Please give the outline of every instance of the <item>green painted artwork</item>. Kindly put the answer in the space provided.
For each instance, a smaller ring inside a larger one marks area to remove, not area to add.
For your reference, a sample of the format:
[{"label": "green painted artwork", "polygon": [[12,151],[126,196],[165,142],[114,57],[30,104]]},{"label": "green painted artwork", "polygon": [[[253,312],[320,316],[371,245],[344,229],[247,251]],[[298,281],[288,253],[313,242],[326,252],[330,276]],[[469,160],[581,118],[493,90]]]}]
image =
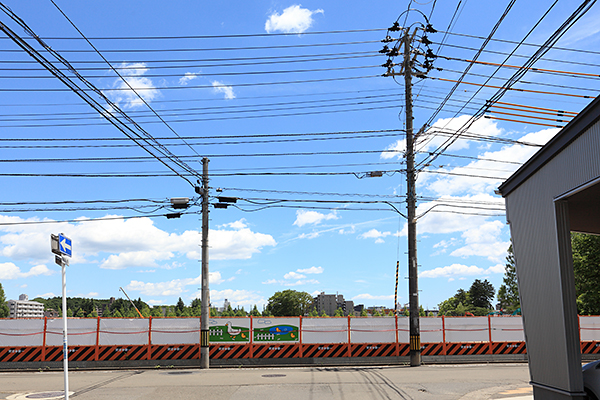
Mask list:
[{"label": "green painted artwork", "polygon": [[210,342],[249,342],[249,338],[250,336],[248,327],[233,326],[231,322],[228,322],[224,325],[218,325],[210,326],[209,330],[210,332]]},{"label": "green painted artwork", "polygon": [[298,327],[289,325],[278,325],[262,328],[254,328],[253,339],[255,343],[257,342],[289,341],[295,342],[299,340],[298,333],[299,331]]}]

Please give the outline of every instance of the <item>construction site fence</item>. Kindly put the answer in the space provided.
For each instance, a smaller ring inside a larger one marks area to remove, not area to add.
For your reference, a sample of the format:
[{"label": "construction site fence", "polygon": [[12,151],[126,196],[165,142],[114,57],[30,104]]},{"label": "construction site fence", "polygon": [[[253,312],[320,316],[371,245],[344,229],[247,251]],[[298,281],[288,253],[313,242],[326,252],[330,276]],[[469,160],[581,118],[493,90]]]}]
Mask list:
[{"label": "construction site fence", "polygon": [[[366,357],[379,356],[407,356],[409,352],[409,321],[407,317],[346,317],[322,318],[300,317],[221,317],[210,319],[210,359],[262,358]],[[200,359],[200,317],[167,318],[68,318],[68,339],[69,359],[75,361],[161,360],[188,359]],[[518,316],[487,316],[483,317],[420,317],[421,355],[526,354],[522,318]],[[0,362],[17,362],[62,361],[63,339],[62,319],[0,319]],[[582,354],[600,354],[600,316],[579,316],[579,328]]]}]

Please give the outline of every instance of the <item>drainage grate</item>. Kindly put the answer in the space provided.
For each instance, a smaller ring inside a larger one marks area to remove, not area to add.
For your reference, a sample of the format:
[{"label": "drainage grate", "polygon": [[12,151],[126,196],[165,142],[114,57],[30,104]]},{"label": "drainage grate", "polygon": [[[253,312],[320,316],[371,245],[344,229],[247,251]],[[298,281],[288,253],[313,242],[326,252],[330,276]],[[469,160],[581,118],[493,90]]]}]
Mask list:
[{"label": "drainage grate", "polygon": [[269,378],[284,377],[287,375],[283,374],[264,374],[266,375],[262,375],[262,377]]},{"label": "drainage grate", "polygon": [[194,372],[190,371],[175,371],[171,372],[167,372],[166,374],[171,375],[184,375],[191,374]]}]

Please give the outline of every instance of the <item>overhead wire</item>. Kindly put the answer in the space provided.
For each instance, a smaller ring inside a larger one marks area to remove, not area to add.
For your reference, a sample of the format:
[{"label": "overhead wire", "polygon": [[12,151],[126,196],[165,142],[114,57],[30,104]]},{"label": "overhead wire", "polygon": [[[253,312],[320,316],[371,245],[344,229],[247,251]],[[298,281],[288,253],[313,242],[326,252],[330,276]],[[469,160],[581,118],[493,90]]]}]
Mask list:
[{"label": "overhead wire", "polygon": [[[50,0],[51,2],[72,26],[81,36],[95,51],[111,69],[143,103],[165,126],[174,134],[187,145],[187,147],[193,151],[196,155],[200,154],[182,138],[177,131],[174,130],[172,126],[168,123],[163,118],[132,86],[130,82],[125,78],[122,75],[104,56],[92,43],[84,34],[63,11],[56,3],[54,0]],[[113,110],[118,112],[120,110]]]},{"label": "overhead wire", "polygon": [[[184,170],[196,176],[198,175],[193,169],[181,161],[168,150],[154,140],[150,135],[131,119],[115,105],[100,91],[93,85],[79,74],[61,55],[56,52],[40,39],[30,27],[7,7],[0,2],[0,9],[34,38],[43,47],[57,59],[70,68],[72,73],[92,91],[96,93],[108,103],[112,105],[114,111],[116,111],[130,123],[139,131],[143,133],[145,137],[141,135],[125,123],[106,111],[97,101],[84,92],[85,91],[63,73],[57,70],[36,50],[30,46],[19,36],[4,24],[0,21],[0,29],[12,39],[14,43],[20,47],[58,78],[72,91],[100,113],[104,118],[108,120],[118,129],[130,138],[147,152],[158,159],[161,163],[192,185],[194,185],[188,178],[180,174],[175,168],[148,149],[152,148],[158,153],[168,158],[168,160]],[[143,141],[147,146],[142,145]]]},{"label": "overhead wire", "polygon": [[[234,34],[222,35],[168,35],[158,36],[154,35],[144,36],[100,36],[90,37],[91,40],[114,40],[118,41],[129,40],[170,40],[193,39],[213,39],[236,38],[274,37],[281,36],[297,36],[300,34],[296,33],[278,32],[274,33]],[[354,29],[342,30],[320,31],[310,31],[302,32],[301,35],[305,36],[331,34],[352,33],[360,33],[385,31],[385,28],[371,28],[369,29]],[[46,36],[45,40],[73,40],[77,41],[82,39],[79,37],[53,36]]]},{"label": "overhead wire", "polygon": [[[508,90],[515,89],[511,87],[517,83],[528,70],[559,40],[570,27],[584,15],[585,15],[597,0],[585,0],[572,14],[567,17],[560,27],[556,29],[539,49],[510,77],[486,103],[479,111],[475,114],[461,127],[461,131],[466,130],[489,109],[490,105],[498,101]],[[451,138],[439,146],[435,154],[443,153],[457,138]],[[437,154],[419,162],[419,165],[426,165],[437,158]],[[524,41],[533,30],[533,27],[523,40]],[[542,20],[547,15],[547,11],[542,17]],[[550,6],[553,7],[556,1]],[[461,134],[457,132],[457,137]],[[540,20],[534,27],[538,25]]]}]

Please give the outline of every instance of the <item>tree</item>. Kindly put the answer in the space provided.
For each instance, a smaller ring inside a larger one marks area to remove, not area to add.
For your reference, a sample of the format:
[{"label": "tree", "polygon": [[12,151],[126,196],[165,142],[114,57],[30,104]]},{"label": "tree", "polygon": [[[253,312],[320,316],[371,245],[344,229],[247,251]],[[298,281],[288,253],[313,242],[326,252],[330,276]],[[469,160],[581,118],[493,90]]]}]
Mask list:
[{"label": "tree", "polygon": [[492,284],[486,280],[482,281],[476,278],[469,290],[469,296],[471,301],[471,305],[475,308],[482,308],[488,310],[492,309],[492,301],[495,295],[495,291]]},{"label": "tree", "polygon": [[176,305],[176,310],[181,314],[184,310],[186,307],[184,302],[183,301],[181,297],[180,296]]},{"label": "tree", "polygon": [[250,316],[258,317],[261,316],[260,312],[258,310],[256,305],[254,305],[254,306],[250,313]]},{"label": "tree", "polygon": [[265,317],[272,317],[273,315],[268,308],[265,308],[262,313],[262,316]]},{"label": "tree", "polygon": [[458,289],[456,294],[448,299],[438,304],[439,315],[458,316],[463,316],[468,312],[480,316],[487,315],[491,309],[491,301],[494,297],[495,292],[493,287],[487,280],[481,281],[476,279],[468,292],[462,289]]},{"label": "tree", "polygon": [[501,309],[509,313],[511,313],[520,308],[520,303],[517,279],[516,271],[516,267],[512,245],[512,243],[507,250],[508,254],[506,258],[505,272],[503,282],[498,291],[497,297],[499,302],[498,304]]},{"label": "tree", "polygon": [[600,236],[577,233],[572,233],[571,237],[573,257],[573,261],[578,312],[585,315],[600,315],[600,293],[598,289],[600,286]]},{"label": "tree", "polygon": [[269,298],[266,309],[274,316],[302,316],[306,314],[312,304],[313,300],[312,296],[308,293],[289,289],[279,292],[277,292]]},{"label": "tree", "polygon": [[365,308],[363,308],[360,314],[361,317],[367,317],[368,315],[367,309]]},{"label": "tree", "polygon": [[238,317],[246,317],[247,315],[247,314],[242,306],[241,310],[239,307],[235,312],[235,316]]},{"label": "tree", "polygon": [[2,287],[2,285],[0,282],[0,318],[8,318],[9,316],[9,309],[6,303],[6,300],[5,293]]},{"label": "tree", "polygon": [[344,316],[344,312],[342,308],[337,308],[334,314],[335,317],[342,317]]},{"label": "tree", "polygon": [[224,310],[221,314],[221,316],[226,317],[231,317],[235,316],[235,313],[232,308],[230,304],[229,303],[227,309]]},{"label": "tree", "polygon": [[199,298],[194,298],[190,304],[190,308],[201,308],[201,299]]}]

